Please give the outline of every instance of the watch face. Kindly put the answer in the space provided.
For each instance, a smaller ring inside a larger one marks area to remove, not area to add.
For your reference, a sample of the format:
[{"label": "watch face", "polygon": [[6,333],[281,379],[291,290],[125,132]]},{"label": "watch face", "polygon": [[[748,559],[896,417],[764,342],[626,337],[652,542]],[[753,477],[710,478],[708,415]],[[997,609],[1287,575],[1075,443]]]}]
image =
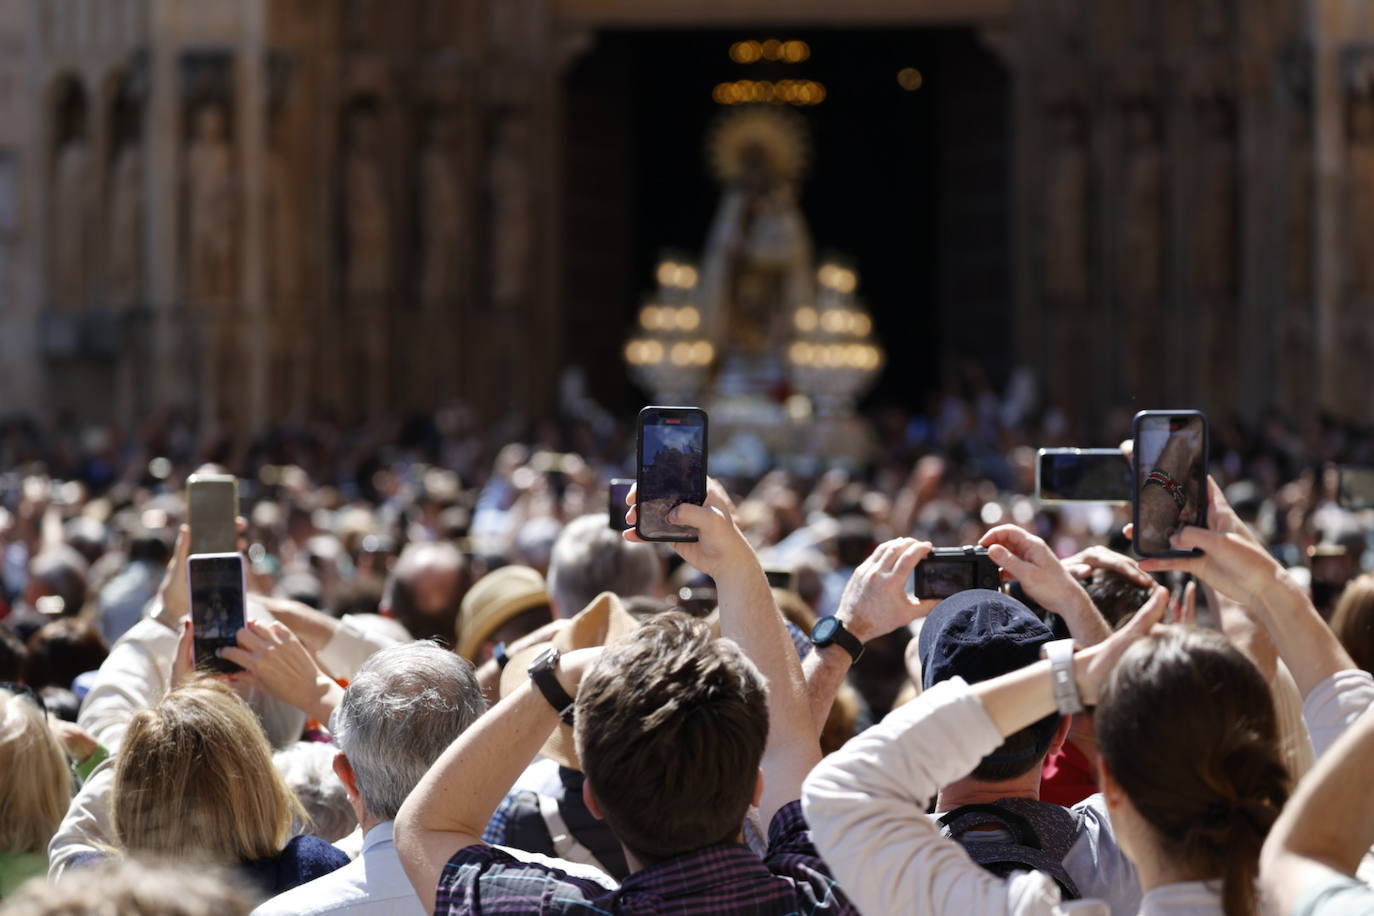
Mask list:
[{"label": "watch face", "polygon": [[817,621],[812,631],[811,638],[814,643],[823,644],[832,640],[838,628],[839,624],[838,620],[833,617],[823,617]]},{"label": "watch face", "polygon": [[559,655],[558,649],[553,646],[549,646],[538,654],[528,667],[527,670],[531,676],[537,672],[549,668],[558,659]]}]

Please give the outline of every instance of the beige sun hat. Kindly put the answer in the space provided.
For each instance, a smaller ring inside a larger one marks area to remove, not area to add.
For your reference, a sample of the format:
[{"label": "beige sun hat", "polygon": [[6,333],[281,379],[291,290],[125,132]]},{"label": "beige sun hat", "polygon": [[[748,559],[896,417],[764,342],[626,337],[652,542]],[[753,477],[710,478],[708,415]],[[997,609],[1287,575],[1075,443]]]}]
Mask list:
[{"label": "beige sun hat", "polygon": [[532,567],[513,565],[498,568],[479,579],[468,591],[463,598],[456,627],[457,653],[475,664],[479,663],[476,654],[487,639],[508,622],[531,608],[551,604],[544,577]]},{"label": "beige sun hat", "polygon": [[[500,695],[504,698],[529,679],[527,669],[537,655],[550,646],[555,646],[562,654],[574,650],[608,645],[637,629],[640,624],[624,607],[618,596],[610,592],[602,592],[550,640],[523,648],[511,654],[500,678]],[[574,740],[572,727],[561,721],[539,753],[571,769],[580,770],[580,762]]]}]

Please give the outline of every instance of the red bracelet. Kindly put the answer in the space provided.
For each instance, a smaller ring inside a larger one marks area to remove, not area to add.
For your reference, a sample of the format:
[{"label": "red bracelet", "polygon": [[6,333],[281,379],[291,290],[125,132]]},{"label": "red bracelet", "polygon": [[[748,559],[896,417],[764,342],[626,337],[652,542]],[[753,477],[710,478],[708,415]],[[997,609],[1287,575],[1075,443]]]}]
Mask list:
[{"label": "red bracelet", "polygon": [[1180,511],[1186,506],[1187,498],[1182,485],[1166,472],[1156,469],[1147,475],[1144,485],[1155,484],[1163,488],[1173,499]]}]

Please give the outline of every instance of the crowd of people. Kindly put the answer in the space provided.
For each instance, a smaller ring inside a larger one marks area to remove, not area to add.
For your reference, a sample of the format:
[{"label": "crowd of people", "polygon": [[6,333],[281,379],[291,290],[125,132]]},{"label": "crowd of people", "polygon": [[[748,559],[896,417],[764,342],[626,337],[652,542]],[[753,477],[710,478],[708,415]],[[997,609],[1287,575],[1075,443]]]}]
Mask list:
[{"label": "crowd of people", "polygon": [[[1035,446],[1115,446],[1131,436],[1126,410],[1088,431],[1013,388],[999,398],[973,373],[923,414],[875,411],[876,452],[867,466],[803,471],[786,461],[713,480],[705,506],[679,505],[671,521],[698,529],[698,542],[649,545],[634,535],[635,504],[608,505],[607,481],[633,475],[631,428],[589,402],[565,403],[561,421],[528,428],[482,426],[464,407],[366,429],[317,421],[244,442],[159,416],[135,433],[105,428],[58,435],[18,419],[0,426],[0,913],[1071,913],[1373,913],[1374,817],[1359,789],[1373,777],[1374,517],[1338,501],[1335,463],[1374,464],[1374,435],[1325,420],[1213,421],[1205,528],[1183,527],[1172,543],[1199,555],[1139,560],[1132,554],[1129,506],[1038,504],[1033,495]],[[196,669],[189,609],[186,477],[200,471],[238,477],[248,620],[221,657],[242,670],[223,676]],[[912,594],[912,571],[936,546],[983,545],[1009,587],[964,590],[943,601]]]}]

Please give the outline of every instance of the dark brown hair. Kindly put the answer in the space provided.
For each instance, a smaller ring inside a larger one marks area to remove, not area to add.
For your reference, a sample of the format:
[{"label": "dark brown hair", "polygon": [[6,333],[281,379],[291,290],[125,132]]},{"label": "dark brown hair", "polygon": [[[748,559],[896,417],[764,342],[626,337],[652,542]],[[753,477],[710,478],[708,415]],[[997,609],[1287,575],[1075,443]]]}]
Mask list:
[{"label": "dark brown hair", "polygon": [[1374,671],[1374,575],[1366,573],[1357,577],[1347,585],[1337,603],[1331,622],[1332,629],[1357,666],[1366,671]]},{"label": "dark brown hair", "polygon": [[752,797],[769,727],[764,679],[733,642],[712,637],[706,623],[678,612],[668,612],[647,620],[639,629],[609,647],[580,685],[576,705],[576,739],[584,771],[615,835],[645,864],[737,838]]},{"label": "dark brown hair", "polygon": [[1100,753],[1137,811],[1157,835],[1160,852],[1199,880],[1222,878],[1223,907],[1228,916],[1253,913],[1259,856],[1265,837],[1287,799],[1290,778],[1280,754],[1277,719],[1269,687],[1255,667],[1221,635],[1211,631],[1170,628],[1129,648],[1105,687],[1095,718]]},{"label": "dark brown hair", "polygon": [[52,685],[68,688],[79,674],[98,669],[108,655],[108,647],[99,632],[86,621],[74,618],[59,618],[44,625],[29,637],[26,656],[22,668],[22,681],[35,690]]}]

